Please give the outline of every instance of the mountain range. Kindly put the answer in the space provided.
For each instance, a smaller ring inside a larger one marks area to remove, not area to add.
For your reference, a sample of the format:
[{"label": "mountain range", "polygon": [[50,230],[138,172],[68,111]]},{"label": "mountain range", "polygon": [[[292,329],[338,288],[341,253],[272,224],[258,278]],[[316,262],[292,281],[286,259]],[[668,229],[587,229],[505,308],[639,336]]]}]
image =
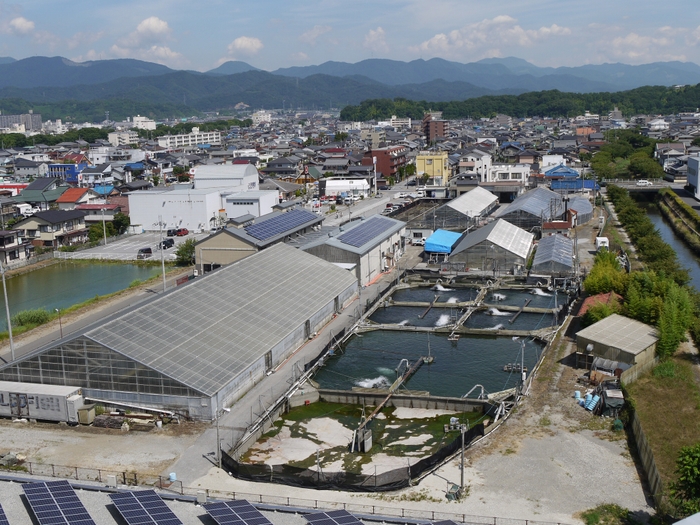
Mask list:
[{"label": "mountain range", "polygon": [[[440,101],[460,100],[487,95],[518,94],[534,91],[552,90],[581,93],[616,92],[648,85],[700,84],[700,66],[687,62],[660,62],[642,65],[606,64],[572,67],[542,68],[518,58],[493,58],[465,64],[437,58],[407,62],[382,59],[369,59],[357,63],[329,62],[312,66],[282,68],[271,72],[261,70],[241,61],[227,62],[207,72],[175,70],[159,64],[133,59],[124,59],[75,62],[62,57],[32,57],[20,60],[0,56],[0,99],[26,100],[27,106],[53,104],[65,101],[81,102],[119,100],[142,104],[174,104],[198,111],[209,111],[230,108],[241,102],[255,108],[318,108],[341,107],[368,99],[383,98]],[[7,104],[3,102],[0,106],[7,113]]]}]

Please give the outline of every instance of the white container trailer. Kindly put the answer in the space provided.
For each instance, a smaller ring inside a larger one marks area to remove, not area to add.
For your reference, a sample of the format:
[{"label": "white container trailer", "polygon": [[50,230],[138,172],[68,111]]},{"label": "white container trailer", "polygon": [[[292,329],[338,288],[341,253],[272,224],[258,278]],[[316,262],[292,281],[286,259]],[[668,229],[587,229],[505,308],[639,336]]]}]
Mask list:
[{"label": "white container trailer", "polygon": [[84,404],[81,387],[36,384],[19,382],[0,381],[0,417],[22,418],[73,423],[78,423],[78,411]]}]

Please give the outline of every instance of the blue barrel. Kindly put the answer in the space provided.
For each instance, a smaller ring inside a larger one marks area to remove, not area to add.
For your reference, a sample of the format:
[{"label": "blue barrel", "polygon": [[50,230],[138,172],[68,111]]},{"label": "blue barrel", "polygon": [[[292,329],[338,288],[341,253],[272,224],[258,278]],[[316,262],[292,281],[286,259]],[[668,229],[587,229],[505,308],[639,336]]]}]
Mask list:
[{"label": "blue barrel", "polygon": [[585,403],[588,404],[591,400],[593,396],[590,394],[586,394],[585,397]]},{"label": "blue barrel", "polygon": [[174,482],[177,481],[176,473],[175,472],[171,472],[169,475],[169,480],[170,482]]},{"label": "blue barrel", "polygon": [[577,391],[574,392],[574,396],[576,400],[580,399],[581,395],[581,392],[577,390]]}]

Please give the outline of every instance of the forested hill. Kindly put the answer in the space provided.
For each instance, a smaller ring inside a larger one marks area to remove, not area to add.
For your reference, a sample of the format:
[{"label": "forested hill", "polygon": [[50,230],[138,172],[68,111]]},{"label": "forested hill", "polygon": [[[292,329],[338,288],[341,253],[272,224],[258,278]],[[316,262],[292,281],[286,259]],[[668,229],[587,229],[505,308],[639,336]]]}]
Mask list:
[{"label": "forested hill", "polygon": [[561,92],[556,90],[524,93],[520,95],[485,96],[459,101],[413,101],[402,98],[365,100],[361,104],[348,106],[341,111],[340,119],[350,121],[363,121],[377,119],[389,119],[392,115],[421,119],[426,111],[442,111],[445,119],[493,117],[499,113],[515,117],[571,117],[584,114],[586,110],[596,114],[606,115],[616,107],[626,116],[638,114],[671,114],[687,111],[697,111],[700,106],[700,84],[697,85],[674,88],[655,86],[643,87],[628,91],[578,94]]}]

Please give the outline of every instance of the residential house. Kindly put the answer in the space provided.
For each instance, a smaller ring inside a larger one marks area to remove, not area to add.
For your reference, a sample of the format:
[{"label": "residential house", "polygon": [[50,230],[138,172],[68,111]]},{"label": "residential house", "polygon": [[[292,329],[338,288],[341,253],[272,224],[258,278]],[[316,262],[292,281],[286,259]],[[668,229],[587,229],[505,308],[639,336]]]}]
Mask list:
[{"label": "residential house", "polygon": [[36,179],[12,199],[19,203],[26,203],[42,210],[47,210],[53,205],[55,205],[56,201],[69,187],[63,183],[62,178],[42,177]]},{"label": "residential house", "polygon": [[76,209],[77,206],[81,204],[91,204],[100,199],[100,195],[96,192],[88,188],[68,188],[56,201],[59,210],[71,210]]},{"label": "residential house", "polygon": [[15,176],[24,179],[30,179],[45,176],[48,172],[48,168],[47,163],[34,161],[29,159],[19,157],[14,160],[14,170]]},{"label": "residential house", "polygon": [[23,242],[20,237],[22,232],[16,230],[2,230],[0,233],[0,259],[4,267],[9,266],[13,263],[25,260],[29,258],[33,252],[33,246],[28,242]]},{"label": "residential house", "polygon": [[100,223],[104,221],[111,222],[114,220],[114,216],[122,211],[121,205],[116,203],[91,203],[89,204],[80,204],[75,207],[76,210],[85,213],[85,224],[89,229],[89,226],[95,223]]},{"label": "residential house", "polygon": [[39,212],[15,224],[15,229],[20,230],[23,240],[30,242],[35,246],[39,246],[56,248],[86,242],[88,231],[85,224],[85,213],[77,210],[52,210]]}]

